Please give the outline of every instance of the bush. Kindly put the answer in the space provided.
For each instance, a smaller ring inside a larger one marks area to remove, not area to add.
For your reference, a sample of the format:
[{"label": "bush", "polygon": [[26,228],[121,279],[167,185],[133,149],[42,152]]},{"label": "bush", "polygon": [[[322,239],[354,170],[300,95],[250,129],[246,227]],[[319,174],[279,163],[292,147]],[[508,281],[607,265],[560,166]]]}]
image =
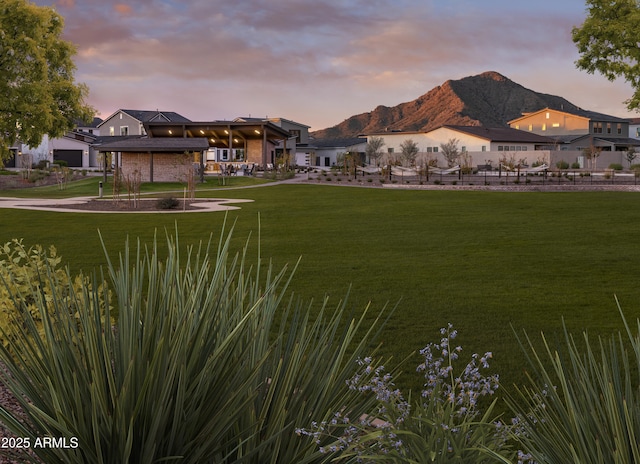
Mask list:
[{"label": "bush", "polygon": [[[58,308],[52,306],[44,319],[39,308],[40,301],[49,306],[56,295],[67,300],[84,285],[80,277],[72,279],[60,265],[62,259],[52,245],[47,251],[39,244],[26,249],[22,240],[13,239],[0,247],[0,344],[13,354],[13,343],[22,336],[25,318],[33,323],[31,339],[35,336],[40,337],[44,335],[44,323],[47,318],[54,320],[59,317]],[[71,303],[68,310],[74,312],[78,309]],[[48,274],[48,278],[42,278]]]},{"label": "bush", "polygon": [[[80,288],[70,292],[68,271],[62,276],[48,267],[38,278],[50,281],[52,292],[50,300],[35,294],[36,313],[44,322],[40,334],[29,311],[24,313],[23,329],[11,341],[8,349],[0,345],[0,358],[8,368],[0,371],[0,381],[6,383],[24,411],[24,420],[0,407],[0,420],[17,436],[34,440],[44,436],[75,437],[80,446],[70,449],[47,447],[29,450],[43,462],[92,463],[152,463],[178,460],[183,463],[218,463],[309,462],[322,456],[313,441],[295,435],[293,425],[307,422],[310,417],[328,418],[327,412],[346,408],[357,417],[370,409],[374,401],[365,401],[347,386],[356,359],[369,349],[379,325],[365,311],[359,320],[345,320],[346,301],[333,311],[325,303],[312,311],[300,302],[286,296],[291,277],[286,268],[278,272],[247,261],[248,245],[235,256],[230,254],[231,235],[221,237],[216,251],[210,243],[182,249],[176,237],[167,236],[165,250],[156,243],[131,250],[128,245],[114,263],[106,249],[107,270],[82,279]],[[90,291],[103,281],[114,293]],[[9,303],[22,308],[10,289]],[[118,313],[117,325],[113,326],[109,315]],[[53,307],[59,317],[49,317]]]},{"label": "bush", "polygon": [[569,167],[569,163],[565,161],[561,160],[563,161],[559,161],[556,163],[556,167],[559,169],[568,169]]},{"label": "bush", "polygon": [[170,209],[174,209],[178,207],[179,203],[179,202],[176,198],[170,197],[165,197],[167,198],[162,198],[157,200],[156,203],[156,208],[166,210]]},{"label": "bush", "polygon": [[612,163],[607,167],[610,169],[612,169],[618,171],[622,171],[623,169],[623,168],[622,164],[616,163]]},{"label": "bush", "polygon": [[571,168],[574,169],[580,169],[581,167],[579,162],[575,162],[571,164]]},{"label": "bush", "polygon": [[[424,386],[420,396],[412,402],[404,397],[399,389],[395,388],[392,374],[386,372],[384,366],[374,366],[371,356],[358,361],[359,369],[348,384],[365,397],[370,396],[377,399],[376,407],[363,417],[352,420],[341,410],[334,413],[331,421],[316,421],[308,428],[300,428],[297,432],[316,438],[332,438],[330,446],[322,446],[322,451],[329,455],[333,452],[336,456],[333,462],[444,463],[458,462],[469,463],[511,462],[515,454],[507,444],[507,427],[497,421],[497,414],[493,413],[495,401],[484,408],[480,406],[481,399],[493,395],[498,386],[498,375],[484,375],[492,355],[489,351],[483,355],[473,354],[467,364],[460,364],[458,359],[463,349],[453,343],[457,333],[450,324],[441,330],[442,337],[439,343],[430,343],[420,351],[422,362],[416,369],[424,374]],[[349,457],[356,458],[352,461],[345,461]]]},{"label": "bush", "polygon": [[56,160],[51,163],[60,167],[68,167],[68,162],[64,160]]},{"label": "bush", "polygon": [[638,368],[640,364],[640,321],[637,327],[638,333],[634,334],[625,320],[626,333],[610,339],[600,339],[594,343],[584,331],[580,345],[564,328],[564,340],[558,348],[553,348],[546,338],[542,336],[543,348],[539,351],[525,333],[520,343],[528,357],[531,367],[530,384],[517,390],[515,394],[508,397],[510,407],[517,415],[518,434],[513,437],[520,442],[525,452],[537,462],[574,462],[599,464],[604,462],[637,463],[640,455],[640,443],[636,437],[640,427],[640,392],[638,388]]}]

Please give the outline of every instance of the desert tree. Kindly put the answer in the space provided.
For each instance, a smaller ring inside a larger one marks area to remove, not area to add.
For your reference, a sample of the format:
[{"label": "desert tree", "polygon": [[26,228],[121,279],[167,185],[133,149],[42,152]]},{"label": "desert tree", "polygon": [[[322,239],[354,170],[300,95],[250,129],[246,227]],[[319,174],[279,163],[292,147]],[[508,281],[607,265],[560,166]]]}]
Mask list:
[{"label": "desert tree", "polygon": [[382,148],[385,144],[384,139],[381,137],[374,136],[369,138],[366,145],[365,153],[370,165],[372,160],[374,161],[375,165],[377,165],[379,160],[382,155]]},{"label": "desert tree", "polygon": [[74,82],[75,65],[72,58],[76,51],[74,45],[60,38],[64,25],[63,18],[50,7],[42,7],[25,0],[0,0],[0,68],[3,74],[0,83],[0,161],[9,157],[9,147],[19,141],[30,146],[38,146],[45,134],[56,138],[73,128],[77,120],[91,121],[95,111],[83,101],[88,94],[88,87]]},{"label": "desert tree", "polygon": [[634,147],[630,146],[626,152],[625,157],[629,164],[630,169],[633,162],[636,158],[637,157],[637,153]]},{"label": "desert tree", "polygon": [[415,161],[419,151],[418,145],[411,139],[407,139],[401,143],[400,147],[402,156],[407,166],[411,166],[415,164]]},{"label": "desert tree", "polygon": [[447,161],[448,167],[452,167],[456,164],[458,160],[460,155],[460,151],[458,147],[459,140],[455,138],[451,138],[445,143],[440,144],[441,151],[446,161]]},{"label": "desert tree", "polygon": [[590,146],[583,149],[583,153],[589,161],[591,169],[595,171],[597,164],[597,159],[601,153],[601,147],[595,147],[594,145],[590,145]]}]

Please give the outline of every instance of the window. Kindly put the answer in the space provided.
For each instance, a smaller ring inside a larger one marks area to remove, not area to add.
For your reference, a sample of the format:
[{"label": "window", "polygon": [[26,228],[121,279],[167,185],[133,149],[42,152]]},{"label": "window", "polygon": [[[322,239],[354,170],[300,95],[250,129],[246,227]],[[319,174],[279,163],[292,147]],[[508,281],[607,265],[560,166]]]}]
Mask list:
[{"label": "window", "polygon": [[607,125],[606,130],[608,134],[611,134],[611,123],[607,123]]},{"label": "window", "polygon": [[638,128],[636,128],[636,137],[640,137],[640,127]]},{"label": "window", "polygon": [[516,124],[515,127],[515,129],[519,130],[520,128],[519,124]]},{"label": "window", "polygon": [[510,151],[515,151],[516,149],[516,147],[514,146],[510,146]]},{"label": "window", "polygon": [[109,134],[110,136],[114,136],[115,134],[115,130],[114,126],[110,126],[109,129]]},{"label": "window", "polygon": [[531,124],[529,124],[528,130],[531,131],[533,130],[533,125]]},{"label": "window", "polygon": [[527,146],[523,146],[522,149],[522,151],[527,151]]},{"label": "window", "polygon": [[618,123],[617,126],[617,133],[618,135],[622,134],[622,127],[621,123]]},{"label": "window", "polygon": [[543,124],[542,125],[542,131],[546,131],[546,123],[545,123]]},{"label": "window", "polygon": [[330,167],[330,159],[329,157],[325,157],[324,160],[324,166],[326,167]]},{"label": "window", "polygon": [[461,152],[464,153],[467,151],[465,146],[462,146],[461,148]]},{"label": "window", "polygon": [[553,122],[552,127],[557,128],[558,128],[560,127],[560,123],[554,123]]},{"label": "window", "polygon": [[296,143],[301,143],[301,131],[299,130],[291,130],[289,131],[290,135],[297,137],[296,138]]},{"label": "window", "polygon": [[500,145],[498,147],[498,151],[504,151],[504,147]]},{"label": "window", "polygon": [[388,150],[388,152],[389,154],[394,153],[394,149],[393,147],[389,147]]},{"label": "window", "polygon": [[482,146],[481,149],[482,152],[485,152],[486,150],[486,146]]},{"label": "window", "polygon": [[546,116],[545,114],[546,119],[549,119],[550,117],[550,112],[546,112]]},{"label": "window", "polygon": [[433,152],[436,153],[438,152],[438,147],[436,146],[437,147],[433,147]]},{"label": "window", "polygon": [[433,147],[427,147],[427,153],[431,153],[433,151],[432,148]]},{"label": "window", "polygon": [[602,128],[603,130],[602,123],[600,122],[594,122],[593,125],[593,133],[602,133]]},{"label": "window", "polygon": [[121,126],[120,129],[120,134],[121,136],[125,136],[129,135],[128,132],[128,126]]}]

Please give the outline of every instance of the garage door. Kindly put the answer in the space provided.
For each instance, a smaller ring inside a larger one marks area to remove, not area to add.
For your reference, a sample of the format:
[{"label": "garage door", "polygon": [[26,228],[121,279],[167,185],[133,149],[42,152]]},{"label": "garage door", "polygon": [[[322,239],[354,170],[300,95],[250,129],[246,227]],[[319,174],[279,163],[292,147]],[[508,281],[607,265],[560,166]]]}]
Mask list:
[{"label": "garage door", "polygon": [[82,158],[83,150],[53,150],[53,160],[54,162],[59,160],[66,161],[69,167],[82,167]]}]

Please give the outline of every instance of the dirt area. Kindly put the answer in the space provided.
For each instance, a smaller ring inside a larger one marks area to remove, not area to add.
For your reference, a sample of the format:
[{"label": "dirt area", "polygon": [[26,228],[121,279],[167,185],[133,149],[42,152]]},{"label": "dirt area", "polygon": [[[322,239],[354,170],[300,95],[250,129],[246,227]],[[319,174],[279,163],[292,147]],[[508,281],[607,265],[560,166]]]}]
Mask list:
[{"label": "dirt area", "polygon": [[186,206],[182,200],[178,200],[178,204],[172,208],[163,208],[158,205],[158,199],[148,199],[136,201],[125,199],[119,200],[90,200],[84,203],[77,204],[52,205],[48,207],[92,211],[101,211],[112,212],[135,211],[183,211],[202,210],[194,205],[198,203],[206,202],[210,203],[216,200],[186,200]]},{"label": "dirt area", "polygon": [[[4,174],[0,175],[0,190],[5,190],[29,188],[41,186],[55,185],[59,182],[54,172],[43,176],[40,172],[32,171],[31,175],[31,179],[25,178],[22,172],[8,175]],[[71,180],[77,180],[86,177],[79,173],[74,173]]]}]

